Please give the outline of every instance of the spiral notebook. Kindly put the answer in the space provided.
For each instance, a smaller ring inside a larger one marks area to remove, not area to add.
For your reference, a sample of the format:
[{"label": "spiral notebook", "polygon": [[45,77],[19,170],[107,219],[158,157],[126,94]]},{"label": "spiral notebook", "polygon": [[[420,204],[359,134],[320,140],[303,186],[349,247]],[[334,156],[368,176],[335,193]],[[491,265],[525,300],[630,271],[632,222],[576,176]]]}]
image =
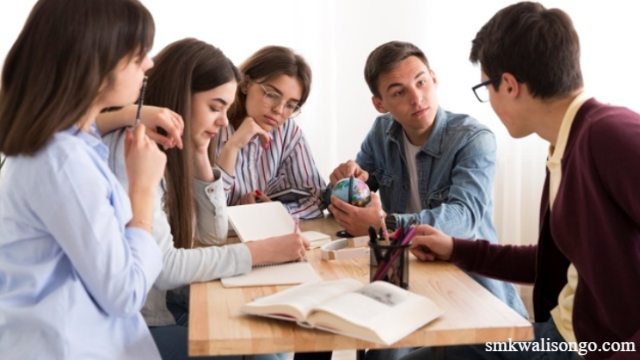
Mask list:
[{"label": "spiral notebook", "polygon": [[[272,237],[290,234],[294,231],[295,225],[295,221],[281,202],[274,201],[270,202],[233,206],[227,208],[229,219],[231,227],[242,242],[261,240]],[[331,236],[317,231],[304,231],[299,233],[310,241],[310,248],[315,248],[331,241]]]},{"label": "spiral notebook", "polygon": [[245,287],[258,286],[287,285],[318,282],[322,280],[311,265],[305,261],[297,261],[295,262],[289,262],[285,263],[260,265],[253,268],[249,273],[232,277],[220,279],[223,287]]}]

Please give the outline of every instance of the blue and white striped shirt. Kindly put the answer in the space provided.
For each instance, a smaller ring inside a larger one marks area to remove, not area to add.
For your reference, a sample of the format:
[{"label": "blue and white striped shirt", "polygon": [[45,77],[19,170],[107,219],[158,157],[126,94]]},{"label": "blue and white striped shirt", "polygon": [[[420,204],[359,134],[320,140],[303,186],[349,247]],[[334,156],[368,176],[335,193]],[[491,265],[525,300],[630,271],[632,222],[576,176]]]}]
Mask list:
[{"label": "blue and white striped shirt", "polygon": [[[272,140],[268,149],[264,151],[257,137],[251,141],[239,152],[235,167],[235,173],[233,177],[222,170],[224,184],[228,205],[236,205],[242,195],[259,190],[267,195],[290,188],[307,188],[314,194],[310,197],[284,204],[292,215],[297,215],[302,219],[309,219],[319,217],[323,215],[324,206],[321,200],[321,192],[326,186],[316,167],[308,144],[302,131],[294,120],[290,118],[281,126],[273,130],[269,134]],[[234,133],[234,127],[230,126],[220,130],[213,142],[216,146],[216,156],[219,156],[221,151],[228,140]]]},{"label": "blue and white striped shirt", "polygon": [[130,200],[107,165],[108,150],[97,135],[83,132],[73,127],[54,135],[42,149],[32,156],[22,155],[8,158],[0,186],[0,353],[3,359],[159,359],[160,355],[140,312],[148,292],[162,268],[162,255],[152,235],[137,227],[126,227],[132,216]]}]

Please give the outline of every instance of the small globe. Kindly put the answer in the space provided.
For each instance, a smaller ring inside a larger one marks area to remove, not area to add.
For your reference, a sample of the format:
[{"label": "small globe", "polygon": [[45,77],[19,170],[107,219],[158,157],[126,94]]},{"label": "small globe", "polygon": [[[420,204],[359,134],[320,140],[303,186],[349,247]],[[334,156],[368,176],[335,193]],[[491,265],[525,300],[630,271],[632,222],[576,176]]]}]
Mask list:
[{"label": "small globe", "polygon": [[332,195],[336,195],[340,199],[355,206],[362,207],[366,207],[370,202],[370,190],[364,181],[354,178],[353,178],[351,199],[349,199],[349,188],[350,178],[344,178],[336,183],[332,190]]}]

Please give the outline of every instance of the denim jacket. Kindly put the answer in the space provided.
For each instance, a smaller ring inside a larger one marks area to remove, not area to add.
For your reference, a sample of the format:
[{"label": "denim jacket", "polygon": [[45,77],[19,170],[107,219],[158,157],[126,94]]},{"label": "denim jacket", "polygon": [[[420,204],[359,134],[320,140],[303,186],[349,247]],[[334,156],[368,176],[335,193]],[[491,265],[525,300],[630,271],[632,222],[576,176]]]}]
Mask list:
[{"label": "denim jacket", "polygon": [[[422,147],[416,158],[420,200],[422,211],[418,214],[405,214],[410,194],[410,183],[404,150],[403,127],[389,114],[379,116],[362,144],[356,160],[361,168],[369,173],[367,184],[371,191],[378,191],[383,209],[390,214],[389,218],[395,221],[397,226],[405,226],[415,223],[428,224],[453,237],[473,240],[485,239],[497,244],[497,234],[492,222],[492,192],[496,162],[496,146],[494,134],[486,127],[468,115],[451,113],[439,108],[436,117],[434,128],[428,140]],[[478,276],[471,276],[526,318],[526,311],[513,285]]]}]

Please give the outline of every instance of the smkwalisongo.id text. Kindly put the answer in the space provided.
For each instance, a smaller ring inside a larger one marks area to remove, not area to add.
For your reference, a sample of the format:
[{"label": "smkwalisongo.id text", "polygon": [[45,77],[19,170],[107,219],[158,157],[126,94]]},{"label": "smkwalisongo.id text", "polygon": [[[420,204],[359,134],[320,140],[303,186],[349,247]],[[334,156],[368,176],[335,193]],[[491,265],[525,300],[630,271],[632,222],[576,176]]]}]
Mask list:
[{"label": "smkwalisongo.id text", "polygon": [[526,342],[520,341],[514,342],[510,337],[508,342],[489,342],[485,343],[485,350],[488,352],[509,352],[532,351],[548,352],[563,351],[574,351],[583,356],[590,352],[602,351],[607,352],[611,351],[618,352],[635,352],[635,342],[605,342],[600,346],[594,342],[556,342],[543,338],[538,342]]}]

